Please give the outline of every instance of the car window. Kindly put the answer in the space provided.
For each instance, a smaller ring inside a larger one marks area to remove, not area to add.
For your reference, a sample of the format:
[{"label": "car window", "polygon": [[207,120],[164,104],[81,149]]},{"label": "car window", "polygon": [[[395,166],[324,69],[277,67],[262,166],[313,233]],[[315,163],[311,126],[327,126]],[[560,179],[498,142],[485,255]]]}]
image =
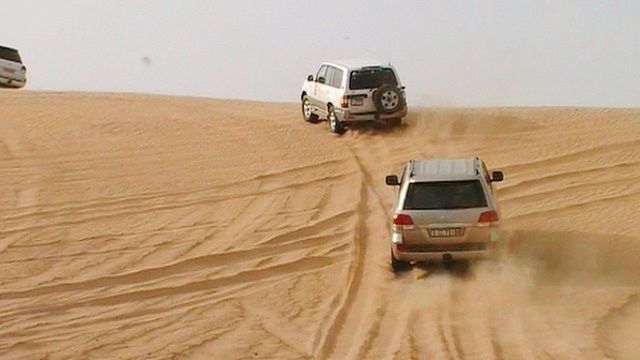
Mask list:
[{"label": "car window", "polygon": [[340,88],[342,84],[343,71],[341,69],[335,68],[331,83],[331,87],[332,86],[336,88]]},{"label": "car window", "polygon": [[374,68],[365,68],[350,72],[349,88],[353,90],[362,89],[377,88],[383,85],[390,85],[397,86],[398,84],[397,80],[393,71],[391,68],[385,68],[378,67]]},{"label": "car window", "polygon": [[410,210],[426,210],[449,209],[461,209],[487,207],[487,202],[480,180],[466,180],[464,181],[453,181],[423,182],[411,183],[408,188],[403,209]]},{"label": "car window", "polygon": [[325,84],[331,86],[332,86],[334,71],[335,73],[335,68],[331,66],[328,66],[327,68],[326,79]]},{"label": "car window", "polygon": [[4,47],[0,46],[0,58],[6,60],[19,63],[22,63],[21,59],[18,52],[14,49]]},{"label": "car window", "polygon": [[319,70],[316,77],[316,81],[321,83],[325,83],[326,82],[326,78],[327,66],[325,65],[323,65]]}]

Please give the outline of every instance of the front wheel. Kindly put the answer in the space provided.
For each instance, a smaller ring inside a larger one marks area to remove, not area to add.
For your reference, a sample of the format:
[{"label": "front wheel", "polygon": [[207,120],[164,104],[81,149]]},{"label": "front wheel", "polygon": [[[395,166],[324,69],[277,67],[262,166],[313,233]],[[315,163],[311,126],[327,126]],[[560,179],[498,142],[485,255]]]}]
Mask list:
[{"label": "front wheel", "polygon": [[310,122],[312,123],[317,122],[318,118],[318,116],[312,112],[309,98],[305,95],[302,100],[302,112],[303,118],[306,122]]},{"label": "front wheel", "polygon": [[333,108],[334,107],[330,107],[328,111],[328,116],[329,128],[331,133],[339,134],[343,134],[346,130],[345,126],[344,128],[344,123],[340,121],[337,117]]}]

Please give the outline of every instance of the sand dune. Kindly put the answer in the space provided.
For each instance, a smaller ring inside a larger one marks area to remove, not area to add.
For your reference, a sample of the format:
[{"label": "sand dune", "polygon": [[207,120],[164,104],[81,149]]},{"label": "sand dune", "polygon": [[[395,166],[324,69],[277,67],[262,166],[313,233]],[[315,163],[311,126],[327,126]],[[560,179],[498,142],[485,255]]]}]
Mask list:
[{"label": "sand dune", "polygon": [[[297,105],[132,95],[19,92],[0,95],[0,359],[163,358],[501,359],[637,359],[640,352],[640,111],[619,109],[415,109],[401,128],[357,127],[340,138],[329,134],[324,123],[313,125],[302,122]],[[447,270],[431,266],[418,266],[408,273],[393,275],[388,266],[388,214],[394,200],[394,189],[384,187],[384,175],[398,170],[408,158],[479,155],[492,167],[504,169],[506,181],[499,186],[506,242],[500,261]]]}]

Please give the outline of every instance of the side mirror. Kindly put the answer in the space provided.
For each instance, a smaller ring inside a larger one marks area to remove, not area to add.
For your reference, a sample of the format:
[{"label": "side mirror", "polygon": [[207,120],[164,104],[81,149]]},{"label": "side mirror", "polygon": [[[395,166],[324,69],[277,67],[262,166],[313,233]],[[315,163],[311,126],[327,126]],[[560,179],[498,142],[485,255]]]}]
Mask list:
[{"label": "side mirror", "polygon": [[313,81],[314,79],[314,77],[311,73],[309,76],[308,74],[307,81]]},{"label": "side mirror", "polygon": [[492,174],[491,181],[494,182],[500,182],[504,180],[504,176],[502,172],[500,171],[493,171]]},{"label": "side mirror", "polygon": [[318,77],[316,81],[319,83],[325,84],[326,80],[325,77]]},{"label": "side mirror", "polygon": [[400,183],[397,176],[395,175],[387,175],[385,179],[386,184],[390,186],[399,186],[400,184]]}]

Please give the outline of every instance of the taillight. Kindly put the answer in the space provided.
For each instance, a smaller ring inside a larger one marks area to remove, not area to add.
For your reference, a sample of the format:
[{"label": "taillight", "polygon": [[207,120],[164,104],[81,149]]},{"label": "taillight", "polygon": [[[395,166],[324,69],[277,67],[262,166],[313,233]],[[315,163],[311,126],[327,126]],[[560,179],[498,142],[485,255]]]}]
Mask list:
[{"label": "taillight", "polygon": [[498,219],[498,215],[496,211],[490,210],[492,211],[486,211],[482,213],[481,214],[478,221],[480,223],[491,223],[496,222],[500,219]]},{"label": "taillight", "polygon": [[399,243],[397,244],[396,245],[397,251],[404,252],[405,250],[404,244],[400,243]]},{"label": "taillight", "polygon": [[412,225],[414,224],[412,219],[409,215],[405,214],[397,214],[394,216],[393,223],[394,225],[407,226]]},{"label": "taillight", "polygon": [[347,96],[343,96],[341,99],[341,100],[340,104],[342,108],[348,108],[349,104],[349,100]]}]

